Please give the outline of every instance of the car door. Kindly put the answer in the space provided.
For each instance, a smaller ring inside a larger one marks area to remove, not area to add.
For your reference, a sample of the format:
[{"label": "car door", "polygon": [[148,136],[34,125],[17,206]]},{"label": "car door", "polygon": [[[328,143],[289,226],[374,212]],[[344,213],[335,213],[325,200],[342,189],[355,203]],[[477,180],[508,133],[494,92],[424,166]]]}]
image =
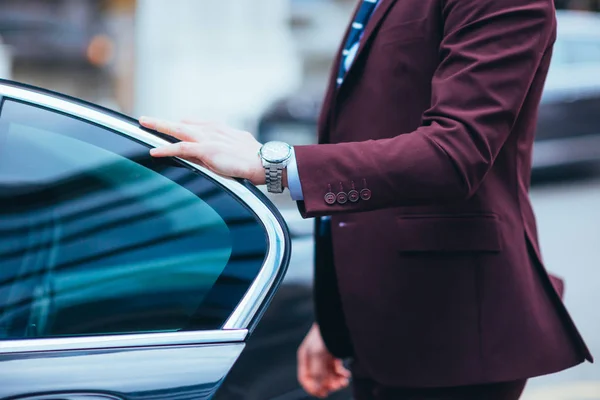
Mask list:
[{"label": "car door", "polygon": [[283,219],[261,193],[248,182],[222,178],[196,165],[177,159],[153,159],[148,149],[166,143],[168,138],[141,128],[134,119],[68,97],[11,82],[0,81],[0,399],[210,399],[239,356],[283,276],[289,259],[290,243]]}]

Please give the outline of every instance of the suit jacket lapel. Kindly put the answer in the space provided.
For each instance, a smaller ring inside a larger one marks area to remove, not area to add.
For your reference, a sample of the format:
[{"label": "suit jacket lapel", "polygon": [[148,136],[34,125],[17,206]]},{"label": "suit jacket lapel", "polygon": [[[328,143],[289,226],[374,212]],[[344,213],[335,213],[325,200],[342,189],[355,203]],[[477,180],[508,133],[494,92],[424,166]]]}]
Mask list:
[{"label": "suit jacket lapel", "polygon": [[351,28],[351,24],[359,10],[363,0],[359,0],[355,8],[349,23],[344,34],[332,65],[328,83],[321,109],[318,124],[318,133],[319,143],[322,143],[327,140],[327,132],[334,94],[336,91],[336,86],[338,70],[342,57],[342,52],[347,37]]},{"label": "suit jacket lapel", "polygon": [[[395,2],[397,0],[380,0],[380,3],[374,12],[367,24],[356,55],[354,60],[348,71],[346,73],[346,77],[344,80],[351,74],[357,62],[364,53],[378,27],[390,8]],[[343,82],[340,87],[344,85]]]},{"label": "suit jacket lapel", "polygon": [[[337,79],[338,68],[341,61],[341,54],[345,41],[350,29],[351,23],[350,23],[342,40],[342,43],[338,51],[333,64],[328,86],[323,103],[318,126],[319,138],[319,142],[323,142],[327,140],[327,133],[331,116],[335,103],[336,97],[344,83],[338,88],[336,83]],[[354,67],[361,56],[367,48],[372,36],[392,5],[394,4],[396,0],[380,0],[381,2],[374,12],[365,29],[358,51],[352,64],[347,72],[345,81],[355,68]],[[353,14],[351,22],[353,21],[360,7],[362,0],[358,4]]]}]

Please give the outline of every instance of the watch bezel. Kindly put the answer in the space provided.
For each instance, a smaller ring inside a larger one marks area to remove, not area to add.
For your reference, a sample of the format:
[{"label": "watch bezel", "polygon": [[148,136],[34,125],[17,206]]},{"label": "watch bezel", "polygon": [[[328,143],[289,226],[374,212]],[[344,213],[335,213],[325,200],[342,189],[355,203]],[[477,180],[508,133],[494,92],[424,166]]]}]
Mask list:
[{"label": "watch bezel", "polygon": [[[292,152],[292,147],[287,143],[280,141],[270,141],[262,145],[259,151],[260,157],[265,161],[269,163],[276,164],[281,164],[291,158]],[[267,157],[263,152],[264,149],[269,148],[266,146],[272,146],[276,144],[282,144],[286,146],[287,150],[287,154],[279,158],[272,159]]]}]

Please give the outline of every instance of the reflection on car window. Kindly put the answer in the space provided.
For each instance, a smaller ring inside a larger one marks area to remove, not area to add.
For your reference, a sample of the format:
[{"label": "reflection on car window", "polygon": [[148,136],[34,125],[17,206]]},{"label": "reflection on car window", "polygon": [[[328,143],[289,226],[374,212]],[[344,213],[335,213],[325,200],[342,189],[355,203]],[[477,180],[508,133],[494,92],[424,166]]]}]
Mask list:
[{"label": "reflection on car window", "polygon": [[0,339],[174,331],[196,329],[218,329],[231,313],[260,269],[266,253],[265,234],[257,218],[216,183],[172,160],[157,160],[150,157],[146,146],[118,134],[70,117],[6,99],[0,114]]}]

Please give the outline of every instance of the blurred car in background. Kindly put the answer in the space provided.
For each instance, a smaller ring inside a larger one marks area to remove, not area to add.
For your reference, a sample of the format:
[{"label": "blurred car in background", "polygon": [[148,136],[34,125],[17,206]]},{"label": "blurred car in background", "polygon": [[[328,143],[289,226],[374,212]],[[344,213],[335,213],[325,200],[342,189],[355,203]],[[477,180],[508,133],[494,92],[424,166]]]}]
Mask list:
[{"label": "blurred car in background", "polygon": [[0,6],[0,34],[6,43],[11,46],[13,55],[16,62],[25,64],[42,63],[49,66],[54,65],[69,65],[71,69],[93,67],[93,63],[88,56],[95,36],[104,33],[104,29],[98,17],[100,13],[100,2],[96,0],[82,2],[69,0],[40,1],[4,0]]},{"label": "blurred car in background", "polygon": [[546,82],[542,101],[540,106],[533,161],[534,169],[539,170],[590,164],[600,160],[600,15],[595,13],[572,11],[558,11],[558,36],[555,44],[552,62]]},{"label": "blurred car in background", "polygon": [[[561,10],[557,12],[558,24],[558,36],[555,46],[554,55],[540,107],[533,158],[533,173],[544,173],[567,167],[585,165],[600,161],[600,15],[590,12]],[[259,123],[259,136],[261,141],[282,140],[295,145],[311,144],[316,142],[316,126],[323,93],[300,93],[276,102],[263,116]]]},{"label": "blurred car in background", "polygon": [[117,46],[109,33],[109,26],[107,18],[107,1],[103,0],[1,0],[0,5],[0,37],[12,64],[9,71],[2,73],[1,77],[29,83],[39,86],[68,93],[73,96],[116,108],[115,102],[111,101],[115,96],[115,89],[112,75]]}]

